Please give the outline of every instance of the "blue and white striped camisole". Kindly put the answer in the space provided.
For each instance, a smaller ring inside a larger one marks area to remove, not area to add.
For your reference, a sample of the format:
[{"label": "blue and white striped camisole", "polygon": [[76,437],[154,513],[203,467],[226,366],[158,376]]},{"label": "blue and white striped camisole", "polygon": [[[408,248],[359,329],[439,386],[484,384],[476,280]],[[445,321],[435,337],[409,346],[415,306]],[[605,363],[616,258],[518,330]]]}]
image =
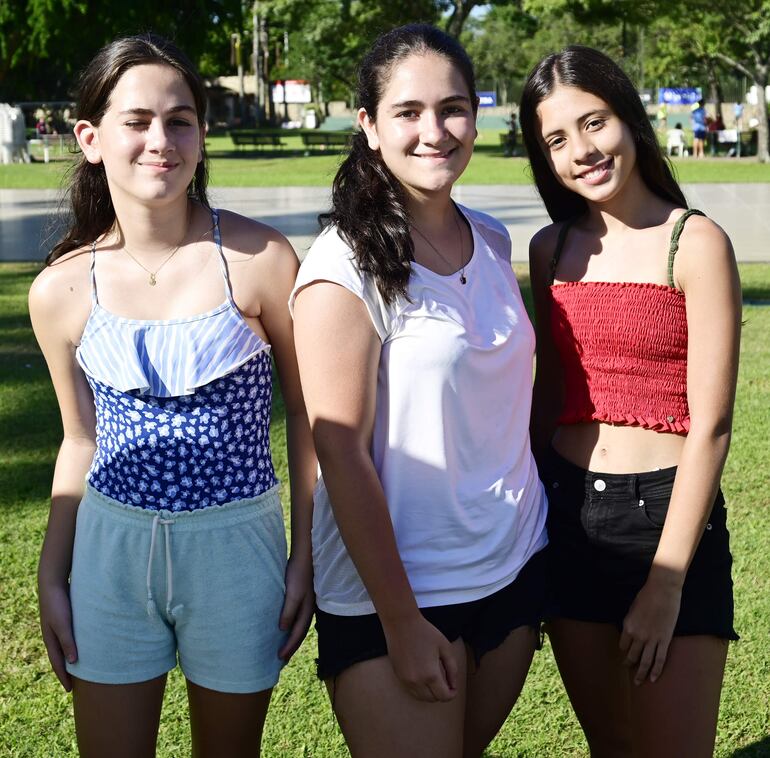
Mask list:
[{"label": "blue and white striped camisole", "polygon": [[186,318],[167,320],[136,320],[117,316],[99,306],[96,282],[96,250],[93,244],[91,266],[92,308],[76,355],[95,396],[97,449],[87,479],[98,491],[123,503],[153,510],[194,510],[259,495],[277,484],[270,453],[269,430],[272,390],[270,346],[251,330],[233,300],[216,211],[212,211],[214,236],[225,286],[226,302],[211,311]]}]

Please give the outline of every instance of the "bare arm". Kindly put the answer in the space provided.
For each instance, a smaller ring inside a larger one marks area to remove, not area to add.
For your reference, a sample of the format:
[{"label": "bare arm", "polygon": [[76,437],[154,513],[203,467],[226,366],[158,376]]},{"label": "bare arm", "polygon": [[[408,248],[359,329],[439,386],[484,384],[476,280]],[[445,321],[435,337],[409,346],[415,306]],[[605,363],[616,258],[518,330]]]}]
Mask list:
[{"label": "bare arm", "polygon": [[371,437],[374,423],[380,343],[364,305],[357,297],[340,286],[327,282],[317,282],[300,291],[295,302],[295,332],[301,377],[317,452],[336,519],[344,543],[373,602],[384,629],[390,658],[397,676],[415,697],[425,700],[447,700],[454,697],[456,672],[449,642],[420,613],[400,557],[383,489],[370,454]]},{"label": "bare arm", "polygon": [[556,428],[563,395],[559,358],[552,339],[550,323],[551,314],[550,277],[550,264],[556,245],[556,227],[550,226],[537,233],[530,242],[530,279],[534,301],[536,344],[536,368],[530,426],[530,434],[533,451],[538,462],[547,450]]},{"label": "bare arm", "polygon": [[280,628],[291,631],[278,656],[287,661],[297,650],[306,634],[314,611],[315,601],[313,589],[311,539],[313,492],[317,477],[317,462],[311,432],[301,388],[293,335],[292,322],[287,304],[299,265],[296,255],[288,242],[274,244],[267,253],[269,277],[265,277],[266,287],[261,290],[261,322],[271,343],[286,411],[286,430],[291,499],[291,544],[286,576],[286,598],[280,620]]},{"label": "bare arm", "polygon": [[639,684],[649,675],[652,682],[661,675],[678,612],[684,579],[701,538],[714,501],[729,447],[738,364],[741,310],[741,290],[733,251],[729,240],[717,226],[705,219],[693,217],[685,228],[676,269],[677,280],[686,295],[688,334],[688,372],[687,385],[691,424],[681,455],[668,512],[659,544],[647,581],[626,617],[622,642],[630,663],[640,662],[635,679]]},{"label": "bare arm", "polygon": [[39,563],[38,584],[42,634],[53,669],[66,690],[71,689],[71,681],[65,669],[64,659],[75,662],[77,654],[72,634],[68,579],[70,574],[77,510],[84,491],[84,480],[95,450],[95,423],[93,398],[85,377],[76,362],[72,337],[73,321],[63,309],[65,305],[61,296],[62,277],[47,270],[34,283],[29,295],[29,307],[34,331],[48,365],[61,413],[64,436],[57,458],[52,487],[52,499],[47,529]]}]

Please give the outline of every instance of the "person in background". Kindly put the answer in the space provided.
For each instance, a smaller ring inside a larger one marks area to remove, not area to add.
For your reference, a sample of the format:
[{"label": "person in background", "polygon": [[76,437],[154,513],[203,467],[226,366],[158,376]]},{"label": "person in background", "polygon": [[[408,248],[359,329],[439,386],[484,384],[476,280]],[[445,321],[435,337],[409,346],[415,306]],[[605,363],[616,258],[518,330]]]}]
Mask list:
[{"label": "person in background", "polygon": [[705,158],[704,150],[705,142],[707,132],[707,126],[706,113],[703,100],[692,106],[691,115],[691,124],[693,132],[693,156],[696,158]]}]

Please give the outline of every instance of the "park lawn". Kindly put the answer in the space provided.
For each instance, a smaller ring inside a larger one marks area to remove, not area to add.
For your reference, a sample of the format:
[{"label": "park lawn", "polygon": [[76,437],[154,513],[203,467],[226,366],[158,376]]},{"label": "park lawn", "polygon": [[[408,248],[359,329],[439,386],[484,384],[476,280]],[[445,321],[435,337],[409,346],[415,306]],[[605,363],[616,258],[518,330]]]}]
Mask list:
[{"label": "park lawn", "polygon": [[[271,150],[252,147],[234,147],[229,137],[220,135],[207,137],[207,147],[211,159],[210,170],[211,187],[330,186],[342,157],[339,152],[315,150],[306,156],[299,136],[288,131],[280,136],[286,148]],[[475,153],[459,183],[479,185],[509,184],[524,185],[532,182],[528,161],[523,158],[507,158],[503,156],[498,130],[480,130]],[[683,183],[749,183],[770,182],[770,164],[759,164],[753,159],[707,159],[696,161],[691,158],[674,158],[673,162],[679,181]],[[62,187],[62,178],[72,161],[65,160],[48,163],[0,165],[0,189],[56,189]]]},{"label": "park lawn", "polygon": [[[58,685],[50,671],[38,629],[35,589],[35,567],[45,526],[53,464],[61,433],[58,412],[45,365],[34,341],[26,312],[26,292],[37,268],[34,264],[0,264],[0,566],[0,585],[3,589],[0,621],[0,743],[9,758],[67,757],[76,755],[70,698]],[[770,596],[770,541],[766,527],[770,495],[767,466],[770,455],[770,300],[770,264],[741,265],[745,298],[755,304],[745,306],[740,373],[732,449],[723,480],[735,557],[736,627],[742,639],[731,646],[723,693],[716,756],[750,758],[769,754],[767,731],[770,699],[770,652],[767,642]],[[285,671],[275,691],[265,733],[263,755],[267,758],[332,758],[347,755],[323,688],[314,677],[315,639],[313,632]],[[587,756],[586,746],[560,682],[547,641],[544,650],[538,653],[518,705],[486,755],[490,758]],[[170,674],[160,732],[158,756],[168,758],[189,754],[184,684],[178,669]],[[272,431],[274,459],[279,476],[287,482],[282,398],[276,389]],[[530,299],[525,266],[515,266],[526,300]]]}]

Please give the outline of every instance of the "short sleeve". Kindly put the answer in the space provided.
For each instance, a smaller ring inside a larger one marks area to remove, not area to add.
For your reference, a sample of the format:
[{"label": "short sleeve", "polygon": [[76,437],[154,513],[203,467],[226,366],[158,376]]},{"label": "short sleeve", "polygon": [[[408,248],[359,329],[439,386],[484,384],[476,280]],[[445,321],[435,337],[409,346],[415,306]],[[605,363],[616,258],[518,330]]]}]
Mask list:
[{"label": "short sleeve", "polygon": [[501,222],[488,214],[462,206],[457,204],[463,214],[475,227],[484,240],[497,257],[511,266],[512,244],[508,230]]},{"label": "short sleeve", "polygon": [[353,252],[334,227],[329,227],[316,239],[300,267],[288,304],[292,316],[297,295],[304,288],[316,282],[325,281],[340,285],[362,300],[381,342],[385,342],[391,334],[395,318],[395,308],[385,303],[373,280],[360,272],[355,263]]}]

